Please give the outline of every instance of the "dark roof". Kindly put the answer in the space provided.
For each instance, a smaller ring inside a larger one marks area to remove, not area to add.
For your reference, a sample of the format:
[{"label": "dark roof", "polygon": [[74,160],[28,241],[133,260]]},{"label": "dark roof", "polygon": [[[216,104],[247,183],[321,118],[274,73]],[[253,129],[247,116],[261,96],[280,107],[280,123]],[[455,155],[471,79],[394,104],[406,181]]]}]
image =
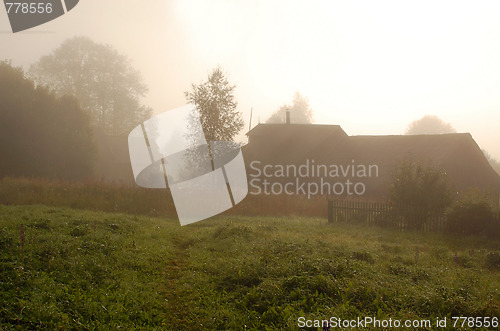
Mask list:
[{"label": "dark roof", "polygon": [[267,146],[264,148],[259,148],[259,152],[260,156],[265,156],[265,154],[270,153],[270,156],[275,157],[282,155],[283,157],[289,154],[291,150],[308,150],[313,146],[317,145],[323,142],[330,142],[349,137],[339,125],[325,125],[303,124],[259,124],[247,133],[249,140],[249,145]]},{"label": "dark roof", "polygon": [[308,133],[312,131],[317,135],[325,136],[335,134],[339,134],[347,136],[344,130],[338,125],[331,125],[309,124],[295,124],[268,123],[264,124],[259,124],[250,130],[246,135],[250,137],[256,136],[267,135],[271,133],[274,135],[284,135],[294,133],[292,134]]}]

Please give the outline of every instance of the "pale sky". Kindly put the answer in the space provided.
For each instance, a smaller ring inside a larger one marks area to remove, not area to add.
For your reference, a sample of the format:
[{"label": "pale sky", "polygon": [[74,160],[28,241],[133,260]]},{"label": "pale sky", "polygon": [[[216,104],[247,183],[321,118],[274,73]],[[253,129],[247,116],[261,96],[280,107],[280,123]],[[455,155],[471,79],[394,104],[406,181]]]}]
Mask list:
[{"label": "pale sky", "polygon": [[259,119],[263,122],[283,104],[290,103],[296,89],[308,98],[313,109],[315,123],[341,125],[349,135],[402,134],[410,122],[428,114],[433,114],[450,123],[460,132],[470,132],[478,144],[500,160],[500,1],[290,1],[184,0],[172,1],[108,0],[82,0],[69,14],[41,26],[15,34],[11,32],[4,6],[0,7],[0,59],[9,59],[27,69],[43,55],[48,54],[66,39],[78,35],[87,36],[99,43],[108,43],[130,59],[134,67],[140,71],[150,91],[143,102],[159,113],[186,104],[184,93],[192,84],[204,81],[215,66],[220,65],[227,73],[231,82],[237,85],[236,96],[246,124],[243,134],[248,128],[250,109],[254,109],[253,126]]}]

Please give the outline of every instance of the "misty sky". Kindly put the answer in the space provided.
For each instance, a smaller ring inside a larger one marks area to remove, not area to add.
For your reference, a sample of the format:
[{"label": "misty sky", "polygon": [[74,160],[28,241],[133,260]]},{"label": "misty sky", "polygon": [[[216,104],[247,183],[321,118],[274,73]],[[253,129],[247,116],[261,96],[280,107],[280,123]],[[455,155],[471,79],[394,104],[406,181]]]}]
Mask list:
[{"label": "misty sky", "polygon": [[12,34],[4,6],[0,7],[0,59],[12,59],[13,64],[23,66],[27,69],[43,55],[48,54],[66,39],[78,35],[87,36],[99,43],[108,43],[127,56],[141,73],[150,90],[144,102],[158,113],[186,104],[184,93],[192,84],[202,82],[216,65],[221,65],[228,74],[231,82],[237,85],[236,96],[248,129],[250,107],[254,109],[253,126],[260,119],[263,123],[271,113],[286,103],[290,103],[296,90],[307,96],[314,111],[315,123],[340,124],[349,135],[368,134],[402,134],[410,122],[431,113],[452,124],[460,132],[470,132],[481,147],[500,160],[500,1],[225,1],[181,0],[177,1],[103,0],[81,0],[77,7],[62,17],[24,32]]}]

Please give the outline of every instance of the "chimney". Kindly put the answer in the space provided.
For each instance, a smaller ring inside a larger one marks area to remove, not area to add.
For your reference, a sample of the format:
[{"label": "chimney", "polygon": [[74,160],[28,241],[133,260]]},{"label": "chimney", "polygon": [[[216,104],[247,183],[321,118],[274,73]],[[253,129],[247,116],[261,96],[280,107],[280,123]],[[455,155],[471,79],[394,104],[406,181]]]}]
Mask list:
[{"label": "chimney", "polygon": [[290,124],[290,112],[288,109],[286,112],[286,124]]}]

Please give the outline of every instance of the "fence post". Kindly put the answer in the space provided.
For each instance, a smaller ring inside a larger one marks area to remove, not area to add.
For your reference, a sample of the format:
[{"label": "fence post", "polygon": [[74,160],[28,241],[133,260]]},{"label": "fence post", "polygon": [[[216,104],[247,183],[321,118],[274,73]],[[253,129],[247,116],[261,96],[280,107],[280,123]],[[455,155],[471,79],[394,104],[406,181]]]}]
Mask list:
[{"label": "fence post", "polygon": [[328,200],[328,224],[333,223],[333,200]]}]

